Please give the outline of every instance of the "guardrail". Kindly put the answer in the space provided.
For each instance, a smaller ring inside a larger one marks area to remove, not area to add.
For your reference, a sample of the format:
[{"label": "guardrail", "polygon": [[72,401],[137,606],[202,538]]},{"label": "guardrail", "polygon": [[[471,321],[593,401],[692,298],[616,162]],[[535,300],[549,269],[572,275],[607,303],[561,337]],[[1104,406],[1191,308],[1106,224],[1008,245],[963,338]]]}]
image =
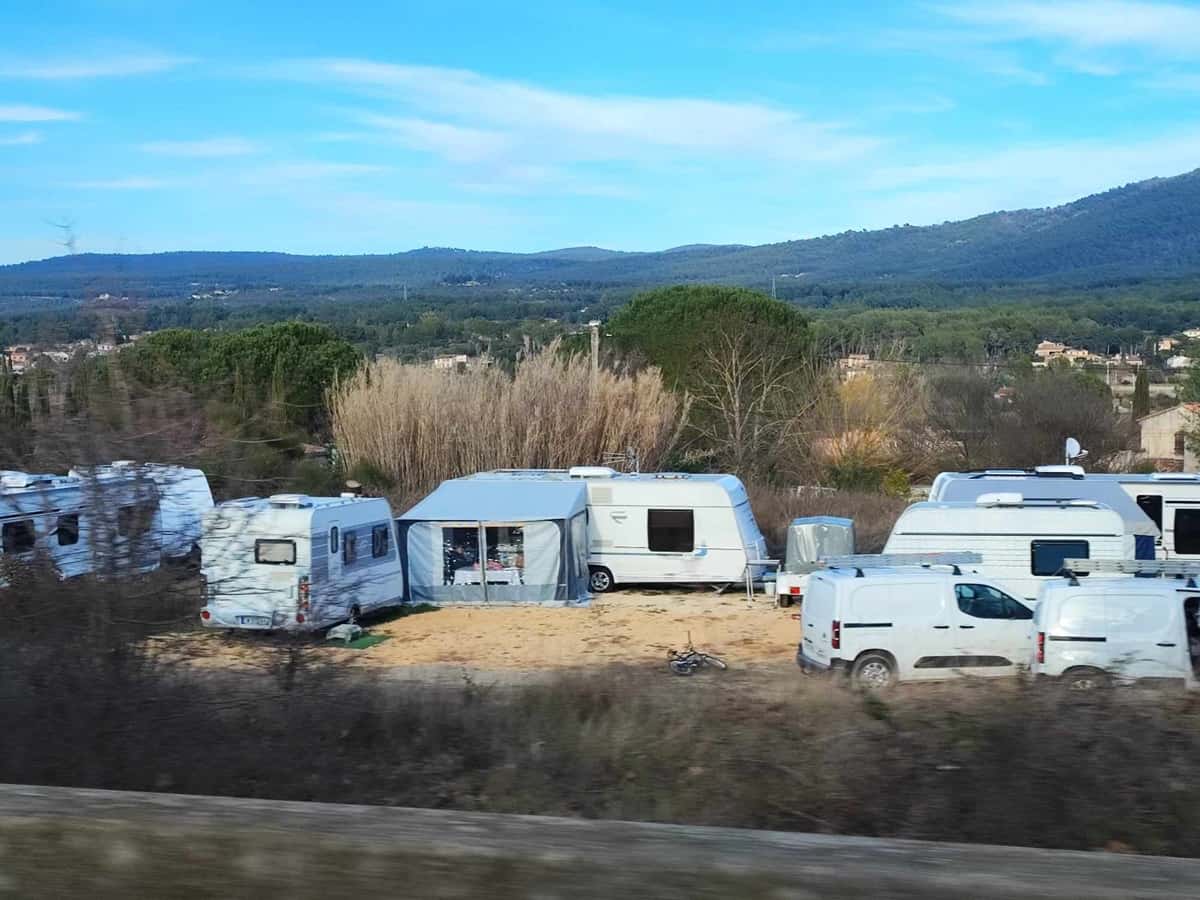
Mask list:
[{"label": "guardrail", "polygon": [[358,898],[573,898],[774,898],[1023,898],[1162,898],[1200,895],[1200,861],[1152,857],[621,822],[9,785],[0,785],[0,896],[113,898],[148,897]]}]

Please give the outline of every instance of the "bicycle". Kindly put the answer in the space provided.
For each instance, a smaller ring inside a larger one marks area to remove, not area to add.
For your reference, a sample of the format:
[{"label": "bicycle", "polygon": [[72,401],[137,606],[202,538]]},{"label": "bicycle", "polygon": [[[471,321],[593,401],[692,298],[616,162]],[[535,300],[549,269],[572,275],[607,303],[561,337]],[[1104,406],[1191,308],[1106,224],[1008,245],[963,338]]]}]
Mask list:
[{"label": "bicycle", "polygon": [[709,667],[723,671],[728,669],[728,664],[718,657],[695,649],[689,631],[687,645],[685,649],[681,651],[673,649],[668,650],[668,666],[675,675],[688,676],[692,675],[701,668]]}]

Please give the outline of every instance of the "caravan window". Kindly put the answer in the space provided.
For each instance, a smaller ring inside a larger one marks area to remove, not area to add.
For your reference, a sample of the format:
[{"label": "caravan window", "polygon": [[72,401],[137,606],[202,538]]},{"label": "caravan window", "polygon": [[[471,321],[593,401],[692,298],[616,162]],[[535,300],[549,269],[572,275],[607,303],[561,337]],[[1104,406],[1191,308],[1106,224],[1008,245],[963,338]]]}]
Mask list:
[{"label": "caravan window", "polygon": [[374,527],[372,531],[372,554],[373,558],[381,558],[388,555],[390,548],[390,529],[388,525],[380,525]]},{"label": "caravan window", "polygon": [[648,547],[653,552],[692,552],[695,546],[694,533],[694,514],[692,510],[663,510],[649,509],[648,514]]},{"label": "caravan window", "polygon": [[33,520],[21,520],[5,523],[0,530],[3,552],[7,554],[16,554],[28,552],[34,549],[36,537]]},{"label": "caravan window", "polygon": [[150,529],[156,510],[155,503],[144,503],[120,507],[118,511],[117,522],[118,534],[123,537],[139,537],[143,535]]},{"label": "caravan window", "polygon": [[1138,506],[1154,523],[1161,531],[1163,527],[1163,497],[1160,495],[1140,495],[1136,497],[1136,502]]},{"label": "caravan window", "polygon": [[58,517],[56,528],[57,542],[59,546],[68,546],[77,544],[79,539],[79,514],[69,514]]},{"label": "caravan window", "polygon": [[296,563],[296,546],[294,541],[275,539],[257,539],[255,543],[255,562],[260,564],[279,565],[291,565]]},{"label": "caravan window", "polygon": [[[1067,559],[1081,559],[1090,558],[1089,542],[1081,540],[1034,540],[1031,545],[1031,573],[1040,576],[1051,576],[1059,574],[1063,567],[1063,561]],[[1082,577],[1088,573],[1077,573]]]},{"label": "caravan window", "polygon": [[338,552],[340,543],[339,530],[338,526],[332,526],[329,531],[329,553],[332,555]]},{"label": "caravan window", "polygon": [[357,536],[354,532],[344,533],[343,539],[342,554],[344,564],[351,564],[357,560]]},{"label": "caravan window", "polygon": [[1176,509],[1174,516],[1174,552],[1184,554],[1200,554],[1200,509]]}]

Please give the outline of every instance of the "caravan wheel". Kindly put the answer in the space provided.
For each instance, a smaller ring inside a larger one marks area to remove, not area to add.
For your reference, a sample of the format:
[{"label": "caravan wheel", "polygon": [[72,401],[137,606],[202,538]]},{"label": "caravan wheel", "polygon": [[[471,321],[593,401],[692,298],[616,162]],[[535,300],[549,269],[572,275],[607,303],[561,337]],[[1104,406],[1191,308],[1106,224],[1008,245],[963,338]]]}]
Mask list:
[{"label": "caravan wheel", "polygon": [[613,588],[614,584],[613,576],[608,569],[601,567],[592,567],[590,570],[590,577],[589,582],[591,590],[596,593],[604,593],[609,591]]}]

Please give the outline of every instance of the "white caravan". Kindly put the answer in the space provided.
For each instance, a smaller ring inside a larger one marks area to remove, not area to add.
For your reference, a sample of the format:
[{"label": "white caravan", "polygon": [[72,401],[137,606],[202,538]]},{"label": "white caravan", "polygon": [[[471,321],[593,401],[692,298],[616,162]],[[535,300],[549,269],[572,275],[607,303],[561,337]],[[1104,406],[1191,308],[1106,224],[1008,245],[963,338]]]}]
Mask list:
[{"label": "white caravan", "polygon": [[[28,563],[41,559],[52,564],[63,578],[87,574],[120,575],[136,574],[156,569],[164,557],[186,556],[198,538],[200,517],[213,504],[203,472],[168,466],[115,463],[109,466],[72,470],[67,476],[7,471],[0,473],[0,559]],[[183,484],[187,490],[177,492],[167,484]]]},{"label": "white caravan", "polygon": [[348,496],[328,498],[291,494],[231,501],[215,506],[204,519],[201,551],[205,604],[200,613],[202,624],[214,628],[262,630],[316,630],[403,601],[403,578],[390,507],[385,499]]},{"label": "white caravan", "polygon": [[[1092,500],[1109,507],[1121,514],[1127,532],[1135,537],[1135,559],[1154,559],[1156,555],[1162,555],[1162,499],[1157,497],[1158,515],[1152,514],[1153,505],[1146,502],[1149,498],[1131,495],[1117,478],[1138,478],[1143,476],[1113,476],[1088,474],[1078,466],[1055,465],[1026,469],[996,469],[959,473],[941,473],[935,480],[928,499],[932,501],[973,501],[982,495],[1003,492],[1019,493],[1028,501]],[[1197,521],[1197,536],[1200,540],[1200,520]],[[1196,507],[1200,511],[1200,493]],[[1200,485],[1193,485],[1194,493]]]},{"label": "white caravan", "polygon": [[588,487],[590,587],[598,593],[624,583],[740,583],[746,580],[747,569],[756,581],[766,569],[759,563],[767,558],[766,542],[755,520],[744,485],[734,475],[671,473],[622,474],[606,468],[579,467],[569,470],[569,476],[583,479]]},{"label": "white caravan", "polygon": [[[1178,684],[1196,689],[1200,660],[1200,593],[1194,576],[1200,569],[1195,563],[1183,563],[1192,567],[1192,576],[1174,578],[1118,577],[1081,581],[1077,576],[1044,583],[1034,621],[1034,654],[1031,670],[1035,675],[1062,679],[1076,687],[1085,688],[1112,681],[1120,683],[1140,682]],[[1112,566],[1118,570],[1169,574],[1174,560]],[[1110,567],[1093,564],[1094,571]]]},{"label": "white caravan", "polygon": [[[993,676],[1010,675],[1029,663],[1032,645],[1031,630],[1032,610],[1013,596],[1013,591],[1003,583],[957,566],[933,568],[907,565],[890,567],[840,566],[835,559],[830,567],[811,574],[802,611],[802,640],[797,649],[796,662],[806,671],[844,673],[865,687],[882,688],[899,681],[937,680],[969,675]],[[880,559],[901,562],[908,554],[884,555]]]},{"label": "white caravan", "polygon": [[1134,558],[1135,538],[1126,531],[1124,520],[1116,511],[1090,500],[1027,501],[1018,493],[983,494],[974,502],[925,502],[912,505],[897,519],[883,553],[973,551],[981,554],[982,562],[976,567],[980,573],[1005,581],[1022,598],[1035,603],[1042,580],[1059,575],[1065,558],[1124,560]]},{"label": "white caravan", "polygon": [[198,554],[204,514],[214,506],[211,490],[205,473],[198,469],[172,465],[116,461],[108,465],[86,468],[72,468],[68,474],[81,478],[96,478],[102,481],[118,480],[131,474],[152,481],[156,488],[157,498],[155,529],[159,536],[162,558],[173,561],[196,558]]}]

